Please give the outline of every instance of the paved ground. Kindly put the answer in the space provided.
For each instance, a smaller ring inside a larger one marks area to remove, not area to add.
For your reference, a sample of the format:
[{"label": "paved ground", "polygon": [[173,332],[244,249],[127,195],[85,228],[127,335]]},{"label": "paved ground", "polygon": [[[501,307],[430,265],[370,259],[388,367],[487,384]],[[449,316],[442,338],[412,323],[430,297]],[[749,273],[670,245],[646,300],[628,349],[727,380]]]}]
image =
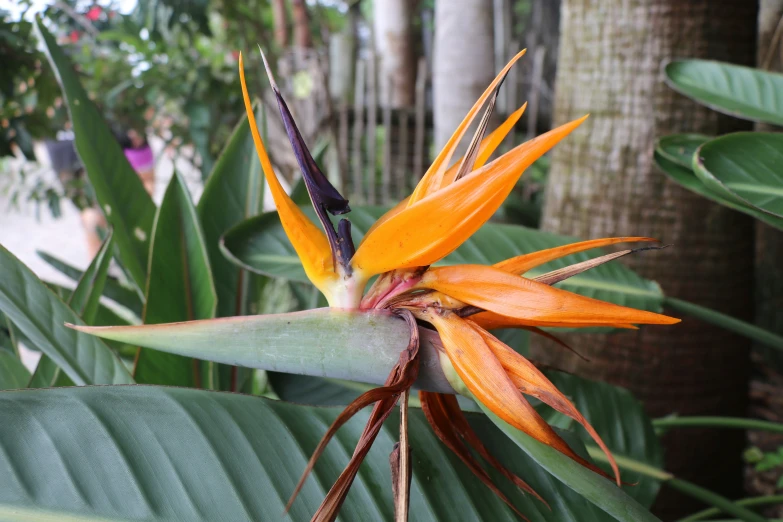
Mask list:
[{"label": "paved ground", "polygon": [[[77,209],[68,201],[62,201],[62,217],[53,219],[48,209],[44,205],[36,212],[36,204],[23,201],[18,207],[10,208],[8,196],[0,191],[0,243],[34,271],[41,279],[58,283],[67,286],[73,286],[73,282],[52,268],[36,254],[36,250],[41,250],[81,268],[86,268],[90,261],[86,247],[86,240]],[[174,165],[171,160],[160,152],[161,145],[153,141],[153,147],[159,160],[156,169],[156,180],[153,198],[158,203],[173,173]],[[186,179],[192,194],[196,197],[200,195],[201,189],[200,175],[194,167],[184,160],[177,160],[177,167]],[[27,365],[33,367],[37,360],[37,354],[28,352],[24,358]],[[4,187],[12,173],[0,171],[0,187]],[[44,169],[44,175],[50,179],[54,179],[54,173]],[[20,165],[14,164],[9,168],[18,168]]]}]

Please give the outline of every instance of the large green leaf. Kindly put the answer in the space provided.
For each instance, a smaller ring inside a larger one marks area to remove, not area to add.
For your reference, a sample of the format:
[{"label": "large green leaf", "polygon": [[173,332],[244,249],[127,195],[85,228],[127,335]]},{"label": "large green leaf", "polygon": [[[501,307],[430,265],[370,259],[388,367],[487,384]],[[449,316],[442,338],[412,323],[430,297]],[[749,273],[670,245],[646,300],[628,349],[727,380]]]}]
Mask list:
[{"label": "large green leaf", "polygon": [[736,117],[779,125],[783,125],[783,75],[777,73],[715,61],[689,59],[671,61],[665,67],[666,81],[673,89],[711,108]]},{"label": "large green leaf", "polygon": [[676,134],[664,136],[657,140],[655,146],[655,151],[670,161],[682,167],[690,170],[692,168],[693,158],[696,151],[703,144],[712,139],[712,137],[700,134],[690,133],[684,134]]},{"label": "large green leaf", "polygon": [[5,350],[0,350],[0,390],[18,389],[27,387],[27,384],[30,379],[30,372],[16,355],[9,351]]},{"label": "large green leaf", "polygon": [[[367,419],[367,409],[344,427],[320,459],[288,516],[283,516],[283,507],[319,438],[338,413],[339,409],[306,407],[240,395],[177,388],[139,387],[69,388],[0,393],[0,505],[0,514],[20,510],[32,520],[44,519],[43,512],[61,520],[89,516],[113,520],[308,520],[346,463]],[[408,423],[413,455],[410,521],[443,521],[470,520],[515,521],[519,519],[463,466],[436,438],[420,413],[412,410]],[[508,467],[525,478],[548,502],[552,508],[513,490],[506,481],[490,471],[519,508],[533,521],[608,521],[612,518],[552,477],[480,415],[470,415],[471,422],[492,452],[499,456]],[[388,456],[399,433],[395,414],[388,420],[356,479],[340,514],[343,521],[392,520],[393,512]],[[589,490],[602,493],[592,500],[624,521],[651,520],[619,488],[585,470],[578,480],[589,480]],[[624,515],[613,508],[625,504]],[[570,440],[579,452],[578,440]]]},{"label": "large green leaf", "polygon": [[75,135],[75,147],[86,170],[97,199],[108,223],[113,228],[121,263],[131,276],[137,287],[141,290],[145,288],[147,261],[152,225],[155,213],[155,206],[140,179],[131,166],[102,116],[83,88],[70,62],[39,18],[36,18],[36,27],[45,52],[60,84],[68,106]]},{"label": "large green leaf", "polygon": [[687,189],[712,201],[737,211],[745,213],[774,227],[783,229],[783,220],[777,217],[728,199],[708,188],[694,173],[689,167],[682,166],[680,162],[671,160],[671,155],[662,154],[660,148],[656,148],[654,155],[654,162],[659,169],[669,177]]},{"label": "large green leaf", "polygon": [[0,309],[30,342],[34,346],[50,357],[76,384],[116,384],[133,383],[132,378],[119,358],[100,340],[91,336],[82,334],[66,327],[65,323],[83,324],[80,318],[56,296],[22,263],[0,245]]},{"label": "large green leaf", "polygon": [[[277,214],[273,212],[260,215],[245,221],[225,234],[221,245],[227,257],[240,265],[255,272],[296,281],[306,282],[307,278],[296,254],[281,225]],[[573,238],[547,233],[519,226],[489,223],[485,225],[453,253],[445,258],[440,264],[492,264],[520,254],[553,247],[577,241]],[[663,296],[658,284],[642,278],[620,263],[608,263],[559,283],[559,287],[591,297],[641,309],[660,311]],[[358,244],[365,231],[382,215],[385,209],[378,207],[358,207],[348,215],[352,223],[354,241]],[[535,275],[593,257],[595,252],[586,252],[565,257],[537,268],[528,274]],[[305,208],[305,213],[312,214],[312,209]]]},{"label": "large green leaf", "polygon": [[[226,317],[256,313],[251,310],[260,293],[264,291],[268,278],[244,270],[226,259],[220,251],[219,240],[223,233],[243,220],[259,213],[262,209],[264,184],[260,163],[256,152],[247,118],[244,117],[235,128],[206,182],[205,187],[197,206],[197,212],[203,231],[217,295],[217,316]],[[248,369],[217,365],[209,371],[213,388],[235,391],[234,387],[240,382],[250,383],[252,374]],[[263,107],[259,102],[256,117],[260,122],[263,118]]]},{"label": "large green leaf", "polygon": [[593,473],[569,458],[565,457],[555,449],[538,441],[507,424],[479,402],[479,405],[486,414],[505,434],[542,467],[584,497],[604,509],[618,520],[626,520],[640,522],[660,521],[641,505],[623,492],[620,488],[606,486],[611,484],[604,478],[599,478]]},{"label": "large green leaf", "polygon": [[[193,204],[184,182],[176,173],[170,181],[155,219],[146,291],[146,302],[143,319],[146,324],[157,324],[181,321],[189,321],[214,317],[216,306],[216,295],[206,246]],[[162,352],[152,349],[141,349],[136,361],[134,376],[139,383],[162,384],[192,387],[200,384],[201,374],[199,363],[191,358]]]},{"label": "large green leaf", "polygon": [[197,213],[200,221],[211,266],[218,300],[217,316],[224,317],[243,315],[244,294],[247,285],[243,278],[247,277],[241,268],[227,260],[220,252],[219,241],[222,234],[242,221],[259,213],[263,202],[263,176],[246,116],[238,124],[209,177],[197,206]]},{"label": "large green leaf", "polygon": [[739,204],[754,208],[777,218],[783,219],[783,135],[776,133],[742,132],[719,137],[704,144],[699,148],[693,159],[693,169],[696,174],[707,187],[726,198]]},{"label": "large green leaf", "polygon": [[[614,455],[627,457],[660,468],[663,464],[662,451],[654,429],[641,404],[627,390],[608,384],[558,372],[551,371],[546,374],[558,388],[571,399],[600,435]],[[320,405],[347,405],[368,387],[357,383],[296,375],[269,372],[269,380],[275,393],[284,400],[301,404]],[[657,494],[660,483],[644,475],[626,470],[622,476],[624,481],[633,485],[624,487],[625,491],[644,505],[650,507]],[[593,440],[583,428],[564,416],[541,404],[536,407],[551,425],[574,427],[585,444],[594,444]],[[466,400],[463,409],[475,409],[475,403]]]},{"label": "large green leaf", "polygon": [[[110,275],[106,281],[104,287],[103,295],[134,314],[140,322],[143,310],[143,303],[138,293],[132,288],[122,283]],[[37,251],[38,256],[44,261],[62,274],[76,282],[82,279],[83,275],[83,271],[52,255],[42,251]]]},{"label": "large green leaf", "polygon": [[[112,235],[110,231],[101,247],[88,267],[83,274],[75,288],[66,301],[68,305],[87,324],[94,326],[99,307],[99,301],[106,281],[114,244]],[[42,354],[35,371],[29,382],[29,387],[73,386],[73,383],[48,355]]]},{"label": "large green leaf", "polygon": [[[252,368],[325,377],[377,384],[383,383],[409,341],[409,333],[406,323],[385,311],[358,311],[325,308],[293,313],[247,316],[174,324],[113,327],[78,327],[79,329],[107,339],[124,342],[189,357]],[[434,331],[421,329],[421,365],[418,382],[425,390],[453,392],[440,367],[438,349],[432,344],[441,342]]]}]

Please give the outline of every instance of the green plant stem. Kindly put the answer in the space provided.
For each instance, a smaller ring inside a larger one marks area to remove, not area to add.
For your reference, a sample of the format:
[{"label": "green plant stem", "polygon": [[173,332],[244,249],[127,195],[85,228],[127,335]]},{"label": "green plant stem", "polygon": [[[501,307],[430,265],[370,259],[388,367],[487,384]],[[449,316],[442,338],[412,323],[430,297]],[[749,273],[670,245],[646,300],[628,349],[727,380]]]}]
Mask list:
[{"label": "green plant stem", "polygon": [[783,337],[744,321],[702,306],[670,297],[665,297],[663,301],[663,305],[678,311],[746,337],[776,349],[783,351]]},{"label": "green plant stem", "polygon": [[[763,506],[775,504],[783,504],[783,495],[773,495],[769,496],[765,496],[742,499],[734,502],[735,505],[744,506]],[[679,522],[695,522],[708,519],[721,513],[721,510],[717,508],[709,508],[693,514],[680,520]]]},{"label": "green plant stem", "polygon": [[[746,522],[768,522],[765,518],[735,503],[730,500],[704,488],[684,480],[676,478],[673,474],[639,461],[621,456],[615,456],[618,466],[624,469],[632,471],[663,481],[671,487],[685,494],[717,508]],[[601,449],[592,445],[587,445],[587,451],[594,460],[608,462],[608,459]]]},{"label": "green plant stem", "polygon": [[783,423],[777,423],[763,420],[732,417],[703,416],[705,417],[673,417],[656,419],[652,421],[654,428],[697,427],[712,427],[766,431],[783,433]]}]

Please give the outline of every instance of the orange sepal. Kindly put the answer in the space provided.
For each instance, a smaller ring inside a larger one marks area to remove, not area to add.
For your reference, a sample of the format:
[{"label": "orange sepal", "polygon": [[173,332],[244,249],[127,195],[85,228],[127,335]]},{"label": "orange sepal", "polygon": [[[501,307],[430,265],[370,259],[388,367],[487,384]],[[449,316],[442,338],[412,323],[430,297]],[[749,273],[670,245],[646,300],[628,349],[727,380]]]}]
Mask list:
[{"label": "orange sepal", "polygon": [[[469,318],[485,329],[490,330],[498,328],[513,328],[517,327],[521,328],[540,327],[564,327],[560,322],[553,322],[549,323],[540,321],[532,321],[505,316],[492,312],[482,312]],[[616,324],[602,324],[599,326],[623,329],[637,330],[636,325],[618,323]],[[568,323],[567,328],[583,328],[596,327],[597,325],[593,323]]]},{"label": "orange sepal", "polygon": [[455,371],[473,396],[504,421],[537,440],[552,447],[588,468],[603,474],[601,470],[575,453],[567,444],[546,422],[522,395],[517,389],[488,345],[470,323],[449,312],[442,314],[424,312],[424,316],[437,330],[441,338],[444,350]]},{"label": "orange sepal", "polygon": [[352,265],[367,277],[399,268],[408,268],[430,265],[449,254],[464,242],[492,216],[508,195],[525,169],[583,122],[586,116],[555,129],[521,145],[485,166],[390,217],[364,238],[352,260]]},{"label": "orange sepal", "polygon": [[496,77],[473,106],[432,163],[412,193],[408,205],[411,206],[441,188],[442,179],[453,154],[472,121],[486,101],[505,77],[510,68],[525,54],[526,50],[522,50],[514,56]]},{"label": "orange sepal", "polygon": [[573,419],[585,428],[589,434],[606,455],[614,473],[617,484],[621,486],[620,472],[615,460],[607,446],[595,430],[574,405],[546,376],[527,359],[487,332],[474,324],[475,329],[480,334],[518,389],[524,394],[537,398],[557,411]]},{"label": "orange sepal", "polygon": [[[526,109],[527,102],[509,116],[506,120],[481,142],[478,154],[471,170],[471,172],[484,166],[494,152],[514,127]],[[449,168],[443,176],[441,183],[440,188],[446,187],[455,181],[463,158],[461,158],[456,163]]]},{"label": "orange sepal", "polygon": [[559,326],[568,327],[574,325],[607,326],[618,324],[674,324],[681,320],[655,313],[629,308],[582,296],[502,271],[496,268],[479,265],[459,265],[455,266],[432,268],[425,273],[418,286],[439,291],[461,301],[497,314],[530,322],[529,326]]},{"label": "orange sepal", "polygon": [[281,222],[286,234],[300,259],[308,277],[319,290],[326,293],[325,283],[335,278],[331,250],[324,232],[313,223],[301,210],[288,195],[280,184],[275,173],[259,133],[245,79],[242,52],[238,58],[241,87],[246,111],[251,132],[264,174],[270,188]]},{"label": "orange sepal", "polygon": [[521,275],[535,267],[570,254],[581,252],[595,248],[621,243],[630,242],[657,242],[657,239],[646,237],[615,237],[589,240],[556,247],[521,255],[502,261],[493,265],[496,268],[511,273]]}]

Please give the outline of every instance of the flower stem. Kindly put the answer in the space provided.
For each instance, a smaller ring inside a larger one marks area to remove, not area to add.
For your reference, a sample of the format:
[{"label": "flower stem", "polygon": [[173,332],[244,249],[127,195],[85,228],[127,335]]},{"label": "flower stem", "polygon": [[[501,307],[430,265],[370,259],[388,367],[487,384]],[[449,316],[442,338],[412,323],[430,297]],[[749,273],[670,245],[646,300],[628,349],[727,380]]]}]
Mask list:
[{"label": "flower stem", "polygon": [[[744,506],[762,506],[778,504],[783,504],[783,495],[772,495],[768,496],[764,496],[742,499],[735,502],[735,505]],[[720,508],[709,508],[693,514],[679,520],[679,522],[695,522],[705,520],[721,513]]]},{"label": "flower stem", "polygon": [[[615,459],[620,468],[635,472],[664,482],[671,487],[685,494],[717,508],[736,517],[745,522],[767,522],[765,518],[711,491],[684,480],[676,478],[673,474],[650,465],[624,456],[615,455]],[[606,456],[598,446],[587,445],[587,452],[596,461],[609,462]]]},{"label": "flower stem", "polygon": [[408,518],[409,505],[410,467],[410,450],[408,436],[408,401],[410,390],[406,389],[403,393],[400,399],[400,428],[399,447],[400,451],[399,462],[400,462],[398,480],[399,478],[398,495],[395,501],[395,522],[407,522]]},{"label": "flower stem", "polygon": [[693,417],[668,417],[652,420],[653,427],[660,428],[695,427],[713,427],[739,429],[748,429],[783,433],[783,423],[777,423],[763,420],[734,417],[704,416],[697,416]]}]

